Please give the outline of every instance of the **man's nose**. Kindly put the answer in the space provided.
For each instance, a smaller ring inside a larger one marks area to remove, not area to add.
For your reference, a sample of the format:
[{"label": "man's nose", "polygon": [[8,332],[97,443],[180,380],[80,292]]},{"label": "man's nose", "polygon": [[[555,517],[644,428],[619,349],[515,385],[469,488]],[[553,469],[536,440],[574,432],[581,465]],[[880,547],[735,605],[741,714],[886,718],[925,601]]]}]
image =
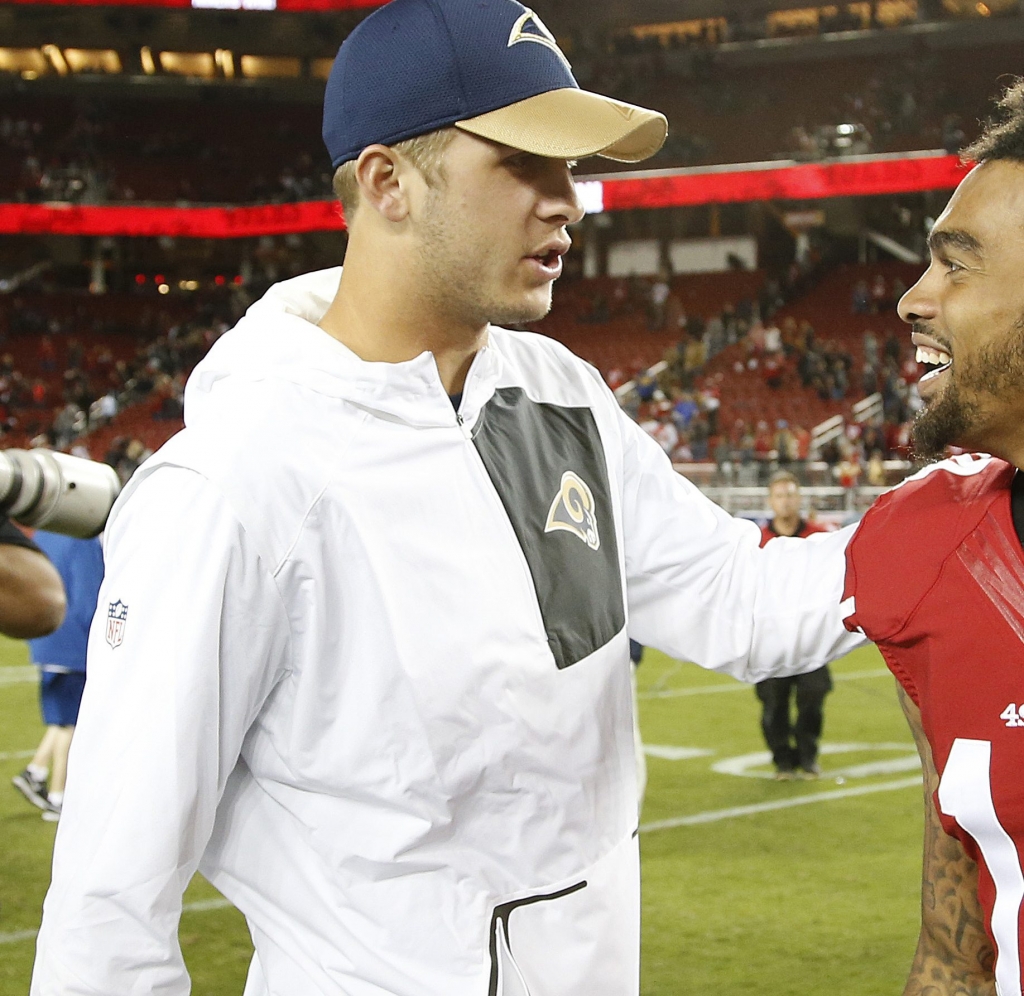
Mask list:
[{"label": "man's nose", "polygon": [[575,181],[567,164],[553,162],[545,183],[544,200],[540,211],[546,221],[563,225],[571,225],[579,222],[585,216],[585,211],[576,188]]},{"label": "man's nose", "polygon": [[938,308],[932,286],[933,271],[934,267],[930,266],[922,276],[903,296],[898,303],[897,312],[901,320],[909,324],[933,319],[938,312]]}]

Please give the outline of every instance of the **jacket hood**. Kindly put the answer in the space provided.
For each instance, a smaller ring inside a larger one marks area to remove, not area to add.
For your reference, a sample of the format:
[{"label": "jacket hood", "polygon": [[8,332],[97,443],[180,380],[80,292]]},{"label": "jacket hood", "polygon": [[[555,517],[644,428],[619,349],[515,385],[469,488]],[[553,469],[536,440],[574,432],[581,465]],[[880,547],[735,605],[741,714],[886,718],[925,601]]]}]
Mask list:
[{"label": "jacket hood", "polygon": [[[321,394],[345,400],[372,413],[418,426],[452,426],[455,413],[442,385],[432,352],[424,352],[409,361],[394,363],[364,361],[317,325],[336,295],[342,271],[340,267],[305,274],[273,285],[262,298],[253,304],[236,326],[224,334],[192,372],[185,389],[185,422],[190,428],[204,421],[208,409],[219,407],[219,396],[243,384],[271,386],[273,382],[297,384]],[[493,394],[501,363],[494,345],[487,345],[474,358],[460,410],[468,423]]]}]

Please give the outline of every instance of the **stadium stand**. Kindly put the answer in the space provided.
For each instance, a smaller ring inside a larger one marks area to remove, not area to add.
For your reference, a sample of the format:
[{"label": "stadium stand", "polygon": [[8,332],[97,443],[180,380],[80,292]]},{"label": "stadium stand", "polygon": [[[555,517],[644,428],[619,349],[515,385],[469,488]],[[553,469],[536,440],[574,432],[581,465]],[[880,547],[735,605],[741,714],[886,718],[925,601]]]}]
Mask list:
[{"label": "stadium stand", "polygon": [[[625,100],[651,103],[666,113],[673,126],[669,143],[651,165],[663,167],[789,159],[812,161],[831,156],[946,148],[954,152],[987,109],[999,73],[1019,71],[1018,45],[1005,44],[976,47],[967,59],[945,60],[928,53],[888,65],[871,56],[747,66],[674,67],[662,60],[655,71],[637,71],[634,56],[609,51],[584,57],[580,78]],[[132,201],[211,203],[284,202],[330,196],[330,170],[319,141],[318,91],[307,101],[242,101],[235,90],[207,88],[202,99],[127,91],[97,96],[19,98],[16,112],[0,115],[0,199],[93,203]],[[615,163],[588,162],[586,171],[603,172],[618,168]]]},{"label": "stadium stand", "polygon": [[[678,460],[767,458],[788,445],[807,456],[809,430],[831,422],[855,426],[823,450],[833,463],[871,456],[857,429],[866,410],[871,447],[881,439],[886,458],[903,454],[916,370],[901,353],[902,329],[892,309],[899,290],[917,278],[917,264],[876,262],[824,226],[827,262],[810,282],[793,273],[793,251],[772,210],[749,210],[663,215],[634,211],[604,218],[603,243],[650,234],[661,240],[723,231],[756,234],[761,269],[694,275],[580,278],[560,285],[552,314],[539,327],[596,365],[633,415],[655,430],[673,419],[679,432],[672,451]],[[550,12],[582,84],[666,109],[675,134],[655,166],[702,165],[959,147],[989,104],[1000,72],[1018,70],[1020,24],[997,3],[990,4],[991,24],[965,8],[909,2],[723,16],[664,24],[608,24]],[[0,81],[14,97],[0,110],[0,200],[96,203],[246,204],[330,197],[330,173],[319,139],[318,43],[297,20],[276,45],[289,57],[301,48],[301,80],[240,80],[221,72],[174,76],[160,57],[141,87],[99,73],[61,76],[46,69],[37,86]],[[239,274],[241,298],[251,298],[276,278],[339,260],[338,245],[319,255],[298,240],[237,241],[215,262],[168,236],[158,250],[83,242],[74,250],[83,273],[100,263],[109,271],[95,295],[52,281],[47,290],[0,293],[0,399],[8,446],[46,438],[105,457],[117,438],[155,447],[181,423],[173,417],[174,398],[195,357],[167,353],[168,333],[209,337],[239,312],[175,292],[180,279],[207,288],[213,270]],[[941,201],[925,197],[864,200],[853,209],[862,232],[873,227],[920,255],[927,221]],[[146,256],[181,266],[164,298],[132,287],[131,271]],[[113,388],[119,411],[96,425],[88,418],[90,407]],[[117,42],[125,73],[140,83],[138,59]],[[896,44],[903,55],[898,61],[878,57]],[[621,167],[591,161],[586,171]]]}]

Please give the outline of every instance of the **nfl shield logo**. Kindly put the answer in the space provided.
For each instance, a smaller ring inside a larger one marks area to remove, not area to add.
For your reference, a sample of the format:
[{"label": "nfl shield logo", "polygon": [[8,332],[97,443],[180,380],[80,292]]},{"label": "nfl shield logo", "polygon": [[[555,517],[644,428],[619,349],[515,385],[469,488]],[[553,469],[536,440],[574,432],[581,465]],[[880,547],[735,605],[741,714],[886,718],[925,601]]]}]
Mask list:
[{"label": "nfl shield logo", "polygon": [[119,600],[108,605],[106,632],[106,641],[111,648],[116,648],[120,646],[123,640],[128,608],[128,606]]}]

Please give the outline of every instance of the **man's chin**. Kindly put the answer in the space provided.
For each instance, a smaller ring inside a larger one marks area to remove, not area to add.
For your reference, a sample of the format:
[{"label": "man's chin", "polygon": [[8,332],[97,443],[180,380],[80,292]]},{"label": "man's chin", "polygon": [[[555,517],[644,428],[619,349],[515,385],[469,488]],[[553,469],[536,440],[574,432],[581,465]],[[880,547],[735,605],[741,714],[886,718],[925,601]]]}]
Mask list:
[{"label": "man's chin", "polygon": [[512,326],[530,324],[541,320],[550,312],[552,304],[550,292],[546,295],[532,296],[514,303],[510,303],[506,306],[495,308],[490,318],[492,324],[500,326]]},{"label": "man's chin", "polygon": [[932,400],[915,416],[912,428],[912,448],[914,457],[928,460],[941,458],[949,446],[960,446],[969,447],[968,441],[977,422],[978,414],[977,406],[963,400],[955,388],[949,387],[940,395]]}]

